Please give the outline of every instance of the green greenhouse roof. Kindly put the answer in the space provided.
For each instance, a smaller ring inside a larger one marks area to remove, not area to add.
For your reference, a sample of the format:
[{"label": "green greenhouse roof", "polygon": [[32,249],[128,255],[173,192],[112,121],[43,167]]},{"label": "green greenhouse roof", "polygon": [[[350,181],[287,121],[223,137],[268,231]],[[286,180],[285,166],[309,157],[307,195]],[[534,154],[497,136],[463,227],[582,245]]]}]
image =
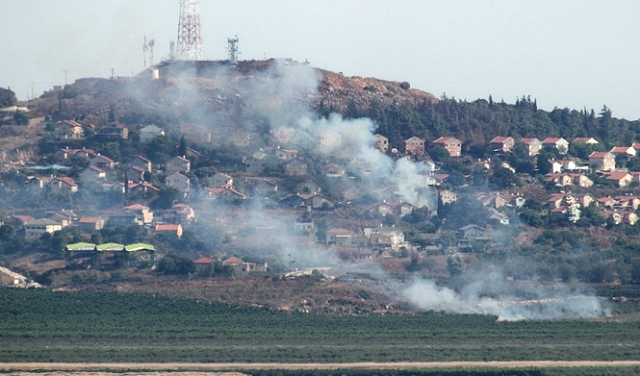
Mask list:
[{"label": "green greenhouse roof", "polygon": [[125,247],[123,244],[115,243],[104,243],[106,244],[101,244],[96,246],[97,251],[123,251]]},{"label": "green greenhouse roof", "polygon": [[67,251],[95,251],[96,249],[96,244],[85,242],[81,242],[77,243],[69,244],[65,247]]},{"label": "green greenhouse roof", "polygon": [[145,243],[136,243],[128,245],[125,246],[125,250],[129,252],[140,251],[156,251],[155,247],[153,245]]}]

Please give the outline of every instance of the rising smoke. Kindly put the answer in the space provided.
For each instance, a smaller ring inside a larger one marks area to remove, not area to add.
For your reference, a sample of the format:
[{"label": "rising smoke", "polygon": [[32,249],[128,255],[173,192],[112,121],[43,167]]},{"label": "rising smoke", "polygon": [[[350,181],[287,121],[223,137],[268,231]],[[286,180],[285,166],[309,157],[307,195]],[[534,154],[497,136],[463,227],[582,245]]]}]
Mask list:
[{"label": "rising smoke", "polygon": [[[310,111],[310,101],[318,95],[317,88],[321,78],[316,70],[305,65],[275,61],[268,69],[254,72],[240,79],[225,67],[218,67],[207,76],[215,76],[220,82],[220,98],[242,99],[246,118],[264,120],[271,130],[293,130],[289,143],[301,149],[307,154],[321,160],[338,154],[341,161],[348,161],[347,171],[354,176],[360,192],[377,199],[403,200],[419,207],[428,207],[432,212],[437,209],[437,194],[433,188],[426,185],[426,177],[430,172],[427,165],[404,158],[394,159],[374,148],[376,125],[371,119],[345,119],[337,113],[324,118]],[[416,278],[399,293],[420,309],[449,312],[497,315],[502,320],[585,318],[609,316],[609,309],[600,299],[573,291],[566,286],[557,284],[550,288],[533,282],[517,286],[501,273],[483,271],[467,275],[464,286],[457,291],[439,286],[433,281]],[[242,221],[247,228],[258,229],[266,223],[279,231],[261,233],[263,244],[269,244],[286,263],[295,260],[298,267],[337,266],[345,264],[329,250],[304,242],[291,229],[292,218],[279,214],[276,218],[257,203]],[[205,95],[190,80],[178,80],[174,84],[184,86],[179,90],[182,102],[197,101]],[[205,110],[191,113],[194,122],[210,125],[213,134],[224,134],[224,120],[206,115]],[[369,264],[360,266],[370,268],[381,276],[381,269]],[[382,187],[392,188],[383,192]]]}]

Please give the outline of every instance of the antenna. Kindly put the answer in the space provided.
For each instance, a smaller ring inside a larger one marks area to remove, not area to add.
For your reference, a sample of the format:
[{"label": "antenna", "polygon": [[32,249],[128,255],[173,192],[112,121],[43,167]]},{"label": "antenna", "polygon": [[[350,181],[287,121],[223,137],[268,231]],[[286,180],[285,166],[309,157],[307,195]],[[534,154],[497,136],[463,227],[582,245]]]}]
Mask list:
[{"label": "antenna", "polygon": [[173,40],[171,40],[169,44],[169,56],[170,60],[174,60],[175,58],[175,41]]},{"label": "antenna", "polygon": [[238,54],[239,56],[238,47],[239,40],[237,36],[237,35],[233,38],[228,38],[228,44],[227,48],[228,54],[228,59],[233,65],[237,64],[238,60]]},{"label": "antenna", "polygon": [[148,44],[146,35],[144,36],[143,49],[143,66],[146,70],[147,64],[147,51],[149,50],[149,46]]},{"label": "antenna", "polygon": [[155,45],[154,39],[150,39],[148,43],[149,47],[149,49],[150,55],[149,53],[150,59],[150,67],[152,67],[154,63],[153,56],[153,51],[154,43]]},{"label": "antenna", "polygon": [[180,0],[180,13],[178,26],[177,53],[178,58],[188,60],[202,60],[202,40],[200,32],[199,0]]}]

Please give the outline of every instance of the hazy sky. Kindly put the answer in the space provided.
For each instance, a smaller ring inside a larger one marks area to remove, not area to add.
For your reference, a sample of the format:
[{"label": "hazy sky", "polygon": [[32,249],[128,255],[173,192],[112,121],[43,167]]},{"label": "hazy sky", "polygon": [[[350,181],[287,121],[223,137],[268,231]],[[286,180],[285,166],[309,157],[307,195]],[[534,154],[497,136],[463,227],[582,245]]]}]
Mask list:
[{"label": "hazy sky", "polygon": [[[550,111],[554,107],[600,111],[604,104],[611,108],[614,116],[634,120],[640,117],[640,1],[543,0],[537,1],[488,0],[201,0],[200,7],[204,59],[226,59],[226,37],[239,36],[240,59],[289,58],[300,61],[308,60],[312,66],[352,75],[410,82],[411,86],[435,94],[469,100],[492,97],[510,103],[525,94],[537,99],[539,108]],[[110,77],[112,67],[116,75],[129,76],[143,69],[143,35],[155,39],[154,62],[168,57],[170,40],[176,40],[179,9],[179,0],[0,0],[0,87],[11,87],[22,100],[53,87],[85,77]]]}]

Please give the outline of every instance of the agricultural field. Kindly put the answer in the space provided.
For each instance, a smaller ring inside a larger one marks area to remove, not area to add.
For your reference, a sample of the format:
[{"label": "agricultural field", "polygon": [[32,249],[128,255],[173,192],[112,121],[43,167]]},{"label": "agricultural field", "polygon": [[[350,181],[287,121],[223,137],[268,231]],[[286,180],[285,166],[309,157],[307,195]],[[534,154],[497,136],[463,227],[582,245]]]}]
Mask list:
[{"label": "agricultural field", "polygon": [[631,319],[563,320],[498,322],[495,317],[480,315],[455,315],[431,312],[413,314],[344,316],[280,312],[266,309],[140,294],[82,292],[55,292],[44,289],[31,290],[2,288],[0,292],[0,362],[107,362],[159,363],[176,362],[213,363],[247,362],[316,363],[390,362],[552,360],[558,361],[597,360],[603,361],[640,359],[640,321]]}]

